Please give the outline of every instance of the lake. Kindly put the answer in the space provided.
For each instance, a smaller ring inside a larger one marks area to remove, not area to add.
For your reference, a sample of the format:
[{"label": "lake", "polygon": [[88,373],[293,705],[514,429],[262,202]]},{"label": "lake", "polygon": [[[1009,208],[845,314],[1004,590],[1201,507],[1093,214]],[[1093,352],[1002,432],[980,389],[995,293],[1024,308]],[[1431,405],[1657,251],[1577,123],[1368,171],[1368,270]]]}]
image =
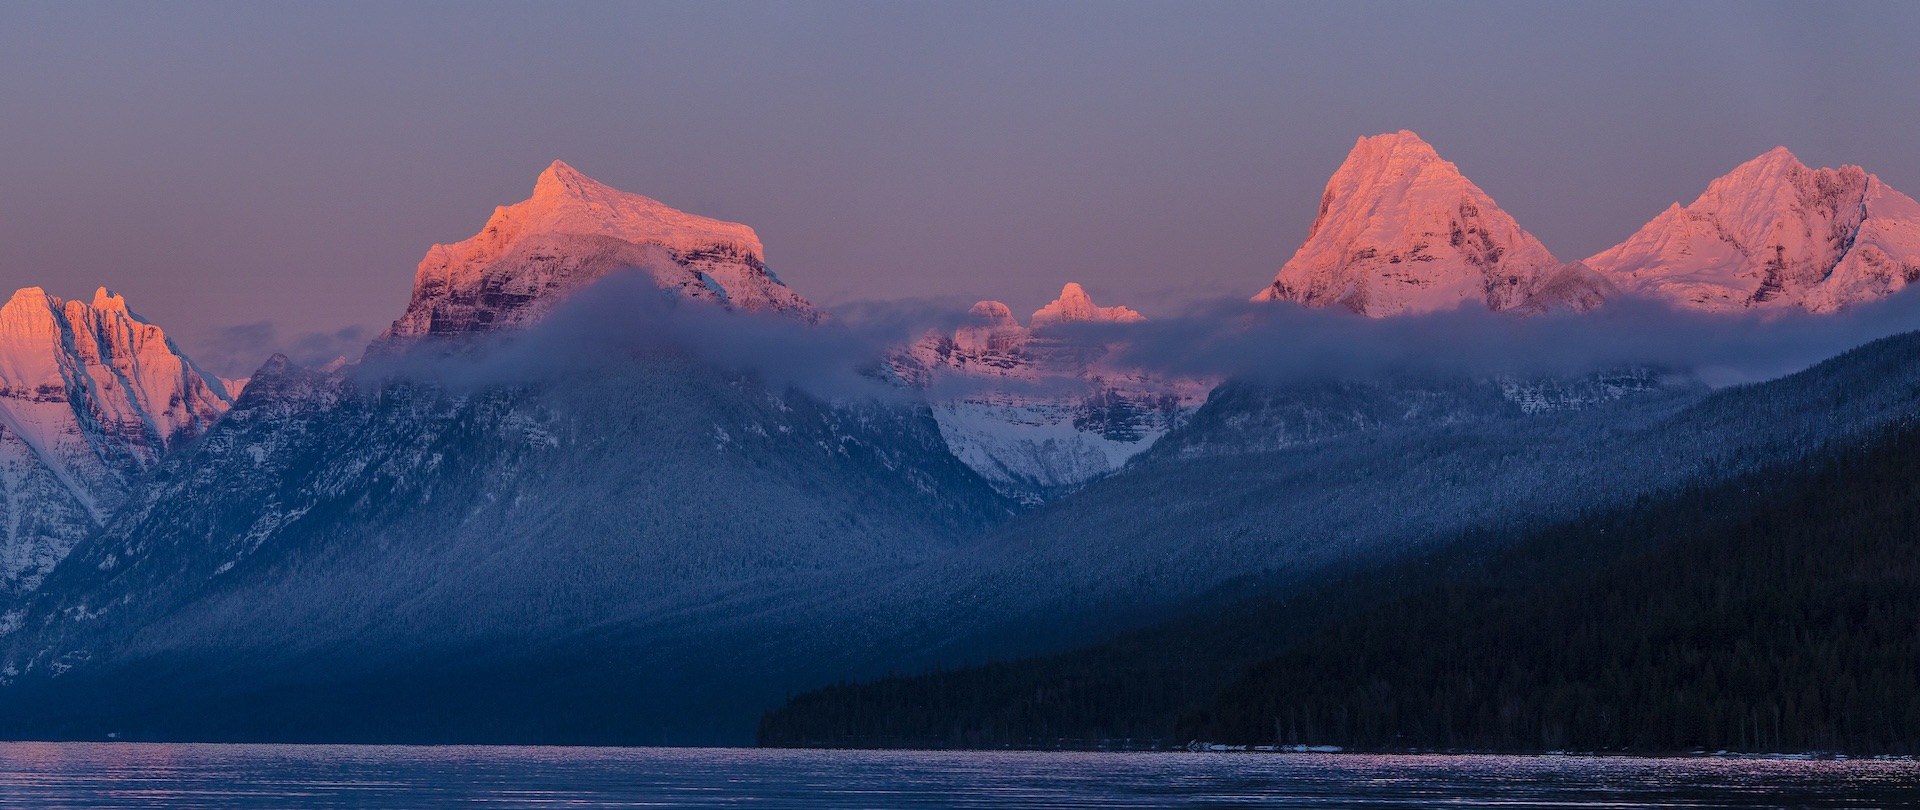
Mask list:
[{"label": "lake", "polygon": [[697,807],[832,808],[1430,807],[1579,808],[1612,807],[1920,807],[1920,763],[1908,761],[1824,761],[1755,759],[1218,753],[871,752],[726,749],[663,749],[153,744],[127,743],[0,743],[0,808],[418,808],[470,806],[505,808]]}]

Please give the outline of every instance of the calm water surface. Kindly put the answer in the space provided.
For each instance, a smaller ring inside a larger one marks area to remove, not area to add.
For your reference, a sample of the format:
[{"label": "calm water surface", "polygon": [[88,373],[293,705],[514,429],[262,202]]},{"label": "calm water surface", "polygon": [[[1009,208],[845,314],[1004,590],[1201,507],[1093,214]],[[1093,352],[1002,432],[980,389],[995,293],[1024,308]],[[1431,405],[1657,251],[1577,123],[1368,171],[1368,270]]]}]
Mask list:
[{"label": "calm water surface", "polygon": [[1265,754],[816,752],[721,749],[644,749],[0,743],[0,808],[412,808],[791,807],[795,808],[1474,807],[1532,808],[1661,807],[1920,807],[1920,762]]}]

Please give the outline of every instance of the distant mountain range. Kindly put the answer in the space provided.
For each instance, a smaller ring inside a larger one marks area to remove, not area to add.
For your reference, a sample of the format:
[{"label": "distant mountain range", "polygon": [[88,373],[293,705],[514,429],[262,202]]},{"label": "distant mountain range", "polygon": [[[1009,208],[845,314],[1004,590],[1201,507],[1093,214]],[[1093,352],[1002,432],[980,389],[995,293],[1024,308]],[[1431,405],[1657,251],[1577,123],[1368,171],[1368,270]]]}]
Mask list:
[{"label": "distant mountain range", "polygon": [[[782,383],[809,373],[799,353],[841,327],[770,271],[755,231],[606,187],[555,161],[525,201],[498,209],[474,238],[428,250],[404,311],[357,362],[306,370],[277,355],[242,383],[212,378],[104,289],[89,305],[23,289],[0,311],[0,589],[0,731],[21,735],[440,741],[745,742],[757,715],[796,690],[934,664],[1058,651],[1252,592],[1279,594],[1471,540],[1488,543],[1550,522],[1776,466],[1914,418],[1920,371],[1896,352],[1857,354],[1767,385],[1711,391],[1684,368],[1633,367],[1523,376],[1413,374],[1361,379],[1333,374],[1283,382],[1141,367],[1128,350],[1153,323],[1126,306],[1101,306],[1076,282],[1022,324],[1003,303],[983,300],[963,320],[859,357],[857,394]],[[1581,262],[1563,263],[1411,131],[1361,139],[1331,181],[1309,238],[1256,299],[1398,317],[1470,307],[1516,314],[1594,311],[1623,296],[1650,297],[1706,317],[1747,308],[1833,313],[1895,293],[1920,272],[1920,208],[1858,168],[1810,170],[1779,149],[1718,180],[1691,207],[1670,209],[1625,243]],[[711,344],[747,335],[774,358],[758,365],[717,360]]]}]

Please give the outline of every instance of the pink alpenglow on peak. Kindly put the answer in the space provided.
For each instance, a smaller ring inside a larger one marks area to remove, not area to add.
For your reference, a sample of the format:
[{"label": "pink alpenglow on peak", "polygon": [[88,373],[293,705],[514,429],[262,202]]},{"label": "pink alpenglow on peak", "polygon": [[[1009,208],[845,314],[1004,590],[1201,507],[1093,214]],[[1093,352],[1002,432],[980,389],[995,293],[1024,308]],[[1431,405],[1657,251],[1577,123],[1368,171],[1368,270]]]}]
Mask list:
[{"label": "pink alpenglow on peak", "polygon": [[1379,317],[1448,310],[1471,304],[1497,311],[1532,311],[1562,307],[1584,310],[1599,304],[1607,291],[1594,275],[1578,265],[1563,265],[1537,240],[1414,132],[1405,130],[1360,139],[1328,183],[1308,238],[1254,301],[1291,300],[1311,307],[1342,306],[1364,315]]},{"label": "pink alpenglow on peak", "polygon": [[[86,418],[109,432],[162,449],[180,434],[196,435],[231,405],[224,382],[197,369],[160,329],[130,312],[123,298],[101,287],[90,303],[53,297],[37,286],[18,290],[0,309],[0,409],[8,418],[6,426],[39,435],[20,414],[31,405],[59,403],[66,409],[85,407],[92,411]],[[58,420],[64,425],[71,413]]]},{"label": "pink alpenglow on peak", "polygon": [[104,311],[115,310],[125,312],[127,308],[123,297],[103,287],[98,287],[96,291],[91,305],[93,309]]},{"label": "pink alpenglow on peak", "polygon": [[626,269],[646,272],[657,286],[679,296],[744,311],[778,313],[816,322],[821,313],[766,269],[761,241],[750,227],[685,213],[643,196],[621,191],[592,180],[557,160],[539,175],[529,200],[496,209],[480,233],[454,245],[434,245],[419,264],[413,294],[405,313],[376,342],[376,347],[402,339],[428,335],[453,335],[524,326],[540,319],[556,303],[609,273]]},{"label": "pink alpenglow on peak", "polygon": [[1712,181],[1702,195],[1684,208],[1675,203],[1623,242],[1584,261],[1623,290],[1693,309],[1722,312],[1756,309],[1796,308],[1817,313],[1833,312],[1895,293],[1920,277],[1920,205],[1857,166],[1810,169],[1784,147],[1777,147]]},{"label": "pink alpenglow on peak", "polygon": [[229,384],[197,369],[160,329],[130,313],[123,298],[101,288],[91,302],[59,299],[34,286],[16,291],[0,309],[0,595],[27,591],[85,535],[126,499],[133,481],[175,443],[200,435],[232,405]]},{"label": "pink alpenglow on peak", "polygon": [[1038,329],[1060,323],[1086,321],[1105,322],[1134,322],[1146,320],[1140,313],[1124,306],[1098,307],[1080,284],[1069,282],[1063,288],[1057,299],[1033,313],[1030,322],[1031,328]]}]

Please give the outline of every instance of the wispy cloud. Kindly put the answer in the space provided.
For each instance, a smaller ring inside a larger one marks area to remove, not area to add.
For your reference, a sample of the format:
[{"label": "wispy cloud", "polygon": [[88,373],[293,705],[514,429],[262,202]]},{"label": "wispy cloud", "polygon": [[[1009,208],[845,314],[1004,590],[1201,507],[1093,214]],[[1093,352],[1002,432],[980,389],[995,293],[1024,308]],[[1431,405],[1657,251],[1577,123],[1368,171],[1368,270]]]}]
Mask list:
[{"label": "wispy cloud", "polygon": [[371,337],[367,328],[357,325],[331,330],[284,334],[272,321],[258,321],[217,328],[204,333],[185,348],[196,364],[207,371],[229,378],[245,377],[275,353],[283,354],[301,365],[312,366],[322,365],[340,357],[357,358]]}]

